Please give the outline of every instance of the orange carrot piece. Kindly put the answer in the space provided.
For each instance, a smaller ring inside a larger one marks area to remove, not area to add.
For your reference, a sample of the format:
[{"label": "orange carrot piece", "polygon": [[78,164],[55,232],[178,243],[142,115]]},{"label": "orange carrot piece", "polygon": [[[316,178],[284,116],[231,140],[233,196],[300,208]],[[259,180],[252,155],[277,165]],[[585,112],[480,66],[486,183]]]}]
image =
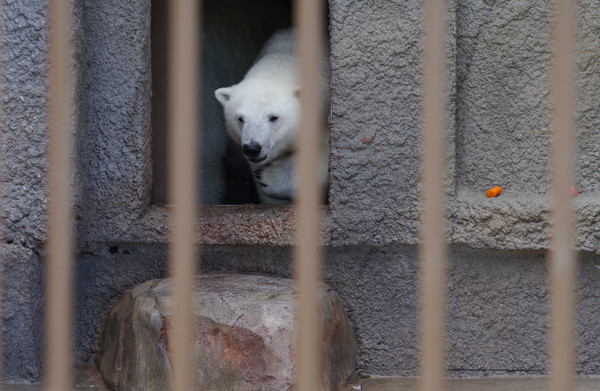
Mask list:
[{"label": "orange carrot piece", "polygon": [[502,191],[501,187],[497,186],[490,189],[486,192],[486,196],[489,198],[493,197],[497,197],[501,192]]}]

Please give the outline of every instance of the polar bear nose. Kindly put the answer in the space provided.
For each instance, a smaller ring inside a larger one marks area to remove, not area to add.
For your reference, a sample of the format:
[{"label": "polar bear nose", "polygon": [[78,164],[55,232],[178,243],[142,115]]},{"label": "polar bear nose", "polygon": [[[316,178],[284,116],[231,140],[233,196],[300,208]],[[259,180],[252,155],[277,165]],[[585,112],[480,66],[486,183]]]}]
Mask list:
[{"label": "polar bear nose", "polygon": [[243,145],[242,148],[244,154],[249,160],[254,161],[258,158],[261,152],[262,148],[260,144],[254,141],[251,142]]}]

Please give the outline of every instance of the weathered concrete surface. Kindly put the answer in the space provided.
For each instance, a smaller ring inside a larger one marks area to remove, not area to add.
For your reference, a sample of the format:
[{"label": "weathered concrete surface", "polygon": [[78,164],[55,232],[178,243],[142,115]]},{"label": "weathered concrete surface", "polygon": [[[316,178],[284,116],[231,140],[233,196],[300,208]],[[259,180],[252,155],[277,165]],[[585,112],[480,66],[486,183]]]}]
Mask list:
[{"label": "weathered concrete surface", "polygon": [[[46,238],[47,133],[48,119],[46,111],[48,102],[47,79],[47,0],[5,1],[2,7],[1,80],[2,91],[1,161],[0,171],[2,255],[2,378],[8,381],[35,381],[41,377],[43,344],[42,339],[43,299],[42,295],[43,249]],[[75,98],[80,88],[81,50],[82,38],[81,34],[82,2],[71,2],[72,49],[72,84],[68,87]],[[78,123],[80,117],[77,107],[72,108],[73,123]]]},{"label": "weathered concrete surface", "polygon": [[3,5],[2,23],[1,78],[2,94],[1,159],[0,176],[2,236],[2,377],[6,380],[15,381],[39,379],[41,372],[42,300],[41,291],[42,263],[39,256],[39,250],[45,238],[46,182],[46,110],[47,93],[45,80],[46,70],[46,1],[7,2]]},{"label": "weathered concrete surface", "polygon": [[[505,249],[540,249],[549,247],[551,127],[550,89],[551,29],[552,16],[551,3],[542,0],[530,1],[515,0],[499,2],[459,0],[457,10],[457,128],[456,144],[457,184],[457,198],[451,214],[452,242],[475,247]],[[600,188],[600,146],[598,137],[600,97],[597,93],[600,83],[600,38],[598,34],[600,11],[598,2],[586,0],[578,2],[577,71],[578,100],[577,137],[579,149],[577,174],[574,183],[581,195],[575,201],[578,224],[577,247],[584,251],[600,252],[600,234],[597,229],[600,212],[600,205],[597,201]],[[484,194],[487,189],[497,185],[503,187],[503,192],[497,199],[487,200]]]},{"label": "weathered concrete surface", "polygon": [[[109,391],[103,383],[96,369],[91,366],[75,366],[73,369],[73,376],[74,374],[73,384],[70,390],[75,391],[91,390],[96,391]],[[49,389],[42,384],[38,383],[31,384],[14,383],[2,383],[2,390],[7,391],[43,391]]]},{"label": "weathered concrete surface", "polygon": [[[196,230],[196,242],[208,245],[217,245],[226,243],[232,245],[248,245],[289,246],[294,244],[296,220],[295,208],[288,206],[256,205],[237,205],[219,206],[207,205],[197,209]],[[154,206],[140,218],[132,221],[119,235],[122,241],[138,243],[164,243],[170,241],[171,225],[170,206]],[[326,217],[326,210],[323,209],[322,217]],[[113,232],[110,237],[115,237]]]},{"label": "weathered concrete surface", "polygon": [[[458,183],[460,187],[484,192],[490,184],[505,184],[506,189],[522,193],[542,194],[547,192],[549,183],[550,109],[551,8],[549,3],[544,0],[491,2],[482,0],[459,0],[457,9],[458,91],[457,131]],[[600,98],[596,92],[600,83],[600,55],[597,50],[600,45],[600,38],[597,33],[600,5],[594,1],[579,1],[577,46],[578,56],[579,164],[580,168],[576,184],[580,192],[598,191],[599,169],[597,129],[600,123],[596,109],[600,103]]]},{"label": "weathered concrete surface", "polygon": [[516,189],[523,193],[528,192],[538,194],[547,190],[549,177],[549,126],[550,120],[549,103],[550,81],[550,3],[543,1],[523,1],[489,2],[478,0],[474,1],[459,1],[458,14],[458,49],[457,72],[459,77],[457,103],[457,160],[458,172],[457,181],[460,188],[466,188],[485,192],[490,187],[500,185],[507,190]]},{"label": "weathered concrete surface", "polygon": [[[193,354],[195,358],[195,377],[199,388],[210,390],[252,390],[273,391],[290,390],[294,374],[295,344],[294,288],[292,280],[261,276],[216,274],[197,276],[194,297],[195,317]],[[104,380],[113,390],[167,390],[170,367],[168,344],[171,332],[169,320],[171,304],[169,296],[170,280],[153,280],[142,284],[127,292],[119,301],[107,318],[97,363]],[[323,390],[336,391],[355,375],[355,351],[351,327],[338,296],[330,289],[323,287],[321,291],[321,303],[318,316],[322,320],[324,329],[322,343],[323,362],[322,367]]]},{"label": "weathered concrete surface", "polygon": [[[420,208],[419,180],[422,65],[421,57],[422,17],[422,1],[411,1],[359,2],[330,1],[331,65],[331,102],[332,120],[330,166],[331,173],[330,200],[330,224],[327,232],[330,243],[334,246],[365,244],[379,246],[394,244],[417,244]],[[450,1],[449,8],[447,50],[449,96],[455,96],[455,24],[454,13],[455,1]],[[454,194],[454,99],[449,99],[447,168],[448,194]]]},{"label": "weathered concrete surface", "polygon": [[19,244],[5,244],[2,248],[2,326],[3,332],[2,337],[3,369],[4,379],[10,381],[28,381],[37,380],[41,377],[43,345],[43,331],[42,260],[36,252]]},{"label": "weathered concrete surface", "polygon": [[600,3],[590,0],[578,1],[578,12],[579,28],[577,37],[578,63],[577,88],[578,98],[578,123],[579,131],[577,138],[579,150],[577,179],[576,184],[581,192],[596,193],[600,190],[600,151],[598,133],[600,126],[600,114],[598,110],[600,106],[600,94],[598,94],[600,87],[600,36],[598,32],[600,28]]},{"label": "weathered concrete surface", "polygon": [[[448,265],[448,354],[447,363],[449,376],[457,377],[501,375],[540,375],[546,372],[546,328],[547,324],[545,260],[543,252],[519,253],[476,251],[464,248],[452,248]],[[415,247],[403,248],[354,248],[330,252],[326,274],[328,284],[341,294],[354,327],[358,351],[357,372],[387,376],[416,376],[418,372],[418,259]],[[588,259],[585,270],[594,281],[587,281],[585,285],[591,287],[600,282],[600,273],[596,273]],[[595,356],[599,345],[595,344],[581,348]],[[599,314],[597,310],[582,313],[590,321]],[[594,367],[589,365],[583,373],[594,373]]]},{"label": "weathered concrete surface", "polygon": [[12,2],[3,8],[3,24],[4,38],[2,82],[3,102],[3,118],[2,179],[3,233],[5,240],[22,244],[30,248],[37,248],[45,238],[45,215],[46,123],[46,106],[47,94],[44,78],[46,71],[46,21],[45,1],[30,1],[28,2]]},{"label": "weathered concrete surface", "polygon": [[[548,248],[551,115],[550,106],[551,4],[541,0],[531,2],[516,0],[500,2],[463,0],[450,7],[448,50],[450,58],[456,52],[456,61],[450,63],[449,173],[450,241],[481,248],[516,249]],[[420,49],[420,3],[391,1],[380,3],[332,1],[330,5],[331,55],[332,127],[330,217],[327,233],[330,245],[341,246],[362,243],[379,245],[416,243],[419,224],[419,136],[421,68]],[[597,2],[586,0],[579,3],[578,58],[578,141],[579,147],[578,172],[574,183],[582,195],[577,201],[579,224],[578,248],[584,251],[599,251],[600,235],[595,227],[600,215],[600,207],[594,201],[600,188],[597,130],[600,126],[598,87],[600,83],[600,39],[597,34],[600,6]],[[486,201],[484,192],[497,184],[505,190],[497,200]]]},{"label": "weathered concrete surface", "polygon": [[330,202],[332,220],[329,234],[334,245],[350,245],[359,243],[382,244],[398,241],[415,243],[418,218],[418,193],[419,123],[421,6],[419,1],[385,2],[354,2],[331,1],[330,8],[331,58],[331,101],[332,119],[330,167],[331,171]]},{"label": "weathered concrete surface", "polygon": [[151,172],[150,144],[151,140],[150,113],[151,84],[150,57],[150,0],[133,0],[125,3],[118,1],[89,1],[84,4],[82,28],[85,40],[82,69],[84,87],[77,98],[82,117],[76,135],[78,180],[79,194],[76,201],[80,236],[86,238],[96,232],[103,232],[94,224],[106,229],[107,221],[115,227],[123,228],[131,218],[138,218],[150,200]]}]

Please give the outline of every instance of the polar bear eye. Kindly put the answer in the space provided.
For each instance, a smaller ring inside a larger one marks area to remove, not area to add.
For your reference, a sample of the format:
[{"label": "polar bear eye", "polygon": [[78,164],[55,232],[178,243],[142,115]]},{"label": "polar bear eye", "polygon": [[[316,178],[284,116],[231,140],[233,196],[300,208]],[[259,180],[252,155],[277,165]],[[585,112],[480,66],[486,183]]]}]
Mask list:
[{"label": "polar bear eye", "polygon": [[270,115],[268,119],[269,119],[269,121],[273,123],[274,122],[276,122],[279,118],[279,116],[275,115]]},{"label": "polar bear eye", "polygon": [[244,124],[245,121],[243,116],[238,116],[237,119],[240,124]]}]

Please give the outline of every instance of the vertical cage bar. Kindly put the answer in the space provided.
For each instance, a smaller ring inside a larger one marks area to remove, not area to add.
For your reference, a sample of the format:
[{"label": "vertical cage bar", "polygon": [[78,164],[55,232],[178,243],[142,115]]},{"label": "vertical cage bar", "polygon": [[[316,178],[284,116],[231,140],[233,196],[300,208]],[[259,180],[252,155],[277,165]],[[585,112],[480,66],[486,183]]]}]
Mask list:
[{"label": "vertical cage bar", "polygon": [[172,0],[171,5],[169,23],[169,44],[170,48],[168,113],[169,149],[169,201],[172,205],[172,235],[170,251],[170,262],[172,282],[172,328],[170,334],[170,346],[172,361],[171,389],[177,391],[188,391],[194,389],[192,345],[193,339],[192,330],[193,314],[192,297],[196,267],[195,225],[197,205],[197,166],[198,162],[197,139],[199,119],[198,111],[199,95],[198,91],[200,43],[199,36],[199,15],[201,7],[199,0]]},{"label": "vertical cage bar", "polygon": [[442,389],[445,375],[444,363],[445,359],[445,289],[446,285],[445,272],[446,247],[445,240],[445,203],[444,193],[445,133],[446,61],[445,50],[446,26],[445,19],[446,5],[444,0],[425,0],[424,31],[424,47],[423,110],[422,114],[423,142],[422,168],[423,172],[423,206],[420,254],[421,281],[420,285],[421,315],[420,323],[421,341],[421,372],[420,391],[437,391]]},{"label": "vertical cage bar", "polygon": [[298,294],[297,317],[298,326],[296,391],[312,391],[321,389],[319,371],[320,367],[321,323],[318,317],[318,308],[321,267],[319,202],[322,194],[316,173],[320,162],[319,149],[320,132],[323,128],[321,112],[323,112],[322,91],[322,42],[323,26],[322,3],[318,0],[295,0],[295,22],[297,35],[301,92],[300,94],[301,116],[297,144],[297,235],[294,253],[294,267]]},{"label": "vertical cage bar", "polygon": [[553,89],[552,93],[554,117],[553,128],[554,151],[553,156],[553,233],[551,247],[549,254],[550,290],[550,363],[551,379],[550,390],[561,391],[574,389],[573,377],[575,352],[575,317],[576,258],[573,248],[574,229],[573,222],[574,217],[570,192],[573,181],[575,143],[574,144],[575,121],[575,24],[576,2],[572,0],[556,0],[555,5],[553,71]]},{"label": "vertical cage bar", "polygon": [[72,275],[73,252],[71,215],[70,162],[71,134],[70,121],[70,47],[70,8],[68,0],[52,0],[49,4],[49,97],[49,177],[48,234],[48,252],[46,268],[46,325],[45,374],[46,388],[51,391],[63,391],[71,389],[72,339]]}]

